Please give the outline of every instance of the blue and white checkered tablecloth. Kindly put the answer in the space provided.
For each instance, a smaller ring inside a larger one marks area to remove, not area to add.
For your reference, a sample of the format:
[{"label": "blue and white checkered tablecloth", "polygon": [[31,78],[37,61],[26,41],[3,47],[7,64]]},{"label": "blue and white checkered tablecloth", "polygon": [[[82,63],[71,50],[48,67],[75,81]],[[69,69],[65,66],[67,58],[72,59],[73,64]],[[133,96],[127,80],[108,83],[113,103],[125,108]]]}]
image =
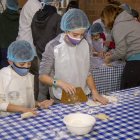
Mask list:
[{"label": "blue and white checkered tablecloth", "polygon": [[[49,107],[49,109],[39,110],[39,116],[34,118],[27,119],[21,120],[21,115],[19,114],[10,115],[5,117],[0,117],[0,139],[3,140],[53,140],[57,139],[68,140],[138,140],[140,137],[140,104],[140,87],[111,93],[111,95],[118,98],[118,103],[110,102],[110,104],[106,106],[103,105],[95,107],[90,107],[85,104],[87,103],[82,103],[70,105],[60,104]],[[63,121],[64,116],[73,113],[78,112],[85,113],[94,116],[99,113],[103,113],[109,116],[111,118],[107,121],[96,119],[96,123],[90,133],[80,136],[72,134],[67,130],[65,125]],[[138,93],[139,96],[134,96],[134,93]]]},{"label": "blue and white checkered tablecloth", "polygon": [[93,75],[95,83],[97,90],[100,94],[103,94],[113,92],[119,90],[120,90],[120,86],[121,78],[125,63],[124,61],[117,61],[111,62],[115,67],[104,66],[101,64],[104,64],[104,60],[98,57],[93,57],[93,67],[95,68],[99,68],[97,69],[93,69]]}]

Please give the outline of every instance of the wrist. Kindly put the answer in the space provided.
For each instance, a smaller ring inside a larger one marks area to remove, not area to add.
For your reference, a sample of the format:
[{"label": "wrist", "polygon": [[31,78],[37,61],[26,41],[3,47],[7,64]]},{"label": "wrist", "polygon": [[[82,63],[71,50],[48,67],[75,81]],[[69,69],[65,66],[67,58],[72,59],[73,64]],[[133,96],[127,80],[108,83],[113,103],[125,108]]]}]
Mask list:
[{"label": "wrist", "polygon": [[24,111],[26,108],[27,107],[21,106],[20,107],[20,112],[24,113]]},{"label": "wrist", "polygon": [[60,86],[61,88],[61,80],[57,80],[56,86]]}]

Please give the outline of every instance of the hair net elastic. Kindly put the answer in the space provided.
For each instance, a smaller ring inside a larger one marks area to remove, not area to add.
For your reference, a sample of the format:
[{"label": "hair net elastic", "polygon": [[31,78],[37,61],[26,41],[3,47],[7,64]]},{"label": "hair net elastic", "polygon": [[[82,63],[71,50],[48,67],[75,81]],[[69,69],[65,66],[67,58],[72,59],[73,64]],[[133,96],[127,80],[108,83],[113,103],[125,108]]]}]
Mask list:
[{"label": "hair net elastic", "polygon": [[74,31],[84,29],[88,29],[90,26],[90,24],[88,19],[85,13],[82,11],[78,9],[71,9],[67,11],[63,16],[61,20],[61,30],[66,31]]},{"label": "hair net elastic", "polygon": [[123,4],[118,7],[120,7],[127,11],[131,16],[132,11],[131,10],[131,9],[128,4]]},{"label": "hair net elastic", "polygon": [[50,3],[58,3],[62,1],[63,0],[43,0],[43,1],[45,4]]},{"label": "hair net elastic", "polygon": [[20,41],[16,41],[12,42],[8,48],[8,52],[7,57],[10,61],[20,63],[29,62],[27,61],[32,61],[35,55],[35,51],[31,44],[29,42],[22,40],[18,40]]},{"label": "hair net elastic", "polygon": [[103,31],[103,29],[100,23],[95,23],[90,27],[89,32],[91,34],[95,34],[104,32]]},{"label": "hair net elastic", "polygon": [[18,0],[6,0],[6,5],[8,8],[8,9],[16,11],[18,11],[18,7],[19,9],[18,4]]}]

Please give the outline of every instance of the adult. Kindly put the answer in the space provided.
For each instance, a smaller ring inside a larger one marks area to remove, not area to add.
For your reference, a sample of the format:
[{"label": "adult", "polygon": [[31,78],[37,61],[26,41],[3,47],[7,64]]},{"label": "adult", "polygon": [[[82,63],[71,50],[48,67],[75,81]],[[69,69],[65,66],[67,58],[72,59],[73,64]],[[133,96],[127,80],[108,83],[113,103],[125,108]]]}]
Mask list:
[{"label": "adult", "polygon": [[[36,49],[33,44],[33,41],[31,28],[31,24],[33,17],[38,10],[42,7],[41,2],[43,2],[43,0],[28,0],[25,5],[24,5],[20,14],[19,26],[19,30],[18,35],[16,39],[17,41],[20,40],[25,40],[29,42],[34,48],[36,51]],[[33,58],[35,59],[32,61],[31,69],[30,67],[30,72],[35,76],[34,79],[35,81],[34,82],[35,98],[37,100],[39,89],[39,83],[38,76],[39,76],[38,72],[38,68],[37,55]]]},{"label": "adult", "polygon": [[5,67],[9,65],[8,61],[7,60],[7,50],[10,44],[14,41],[15,41],[18,34],[19,20],[19,16],[20,16],[18,12],[18,1],[16,0],[6,0],[6,6],[8,7],[7,9],[3,11],[4,12],[0,14],[0,43],[2,55],[2,62],[1,60],[2,67]]},{"label": "adult", "polygon": [[[106,55],[105,55],[108,50],[109,47],[107,46],[111,45],[110,47],[110,49],[112,45],[114,45],[115,44],[110,44],[110,42],[114,41],[113,40],[111,36],[111,30],[107,29],[104,23],[104,20],[101,18],[93,22],[93,24],[96,23],[100,23],[102,25],[103,29],[103,33],[105,34],[106,40],[105,42],[104,40],[104,46],[102,51],[100,51],[99,55],[101,58],[105,58]],[[121,5],[120,1],[116,0],[107,0],[108,2],[108,4],[113,4],[119,6]],[[102,14],[101,12],[101,16],[102,18]],[[110,53],[109,54],[110,56]]]},{"label": "adult", "polygon": [[105,63],[109,63],[112,61],[120,59],[125,57],[126,63],[125,68],[124,68],[121,80],[121,84],[120,89],[124,89],[140,86],[140,72],[139,74],[140,68],[140,23],[134,20],[132,15],[128,14],[128,12],[123,10],[122,8],[115,5],[109,5],[104,8],[102,18],[104,19],[106,27],[111,30],[112,30],[112,36],[114,39],[116,46],[116,47],[112,55],[105,58]]},{"label": "adult", "polygon": [[[38,61],[38,65],[40,65],[40,61],[42,60],[42,54],[45,50],[45,47],[48,42],[49,42],[62,32],[62,30],[60,28],[61,16],[57,13],[57,9],[56,8],[62,0],[59,0],[54,2],[54,0],[47,0],[43,2],[45,3],[45,4],[44,8],[37,11],[33,18],[31,26],[33,39],[34,46],[36,47],[36,50],[39,62]],[[39,83],[39,90],[38,101],[43,101],[47,99],[47,96],[49,99],[49,89],[48,85],[44,84],[40,82]]]},{"label": "adult", "polygon": [[79,9],[79,6],[77,2],[75,1],[70,1],[66,9],[66,12],[69,10],[74,8]]},{"label": "adult", "polygon": [[67,93],[71,94],[75,94],[76,90],[75,87],[81,87],[87,96],[90,92],[89,88],[91,89],[94,101],[95,100],[97,100],[104,104],[108,103],[109,102],[98,93],[94,82],[93,75],[92,54],[92,49],[84,38],[84,35],[87,29],[89,28],[90,24],[86,15],[84,12],[78,9],[72,9],[68,11],[67,11],[62,18],[61,23],[61,28],[65,33],[60,34],[46,45],[45,51],[42,56],[42,61],[40,65],[40,81],[43,83],[50,85],[49,90],[50,96],[54,101],[54,103],[59,103],[61,102],[62,90],[64,89]]}]

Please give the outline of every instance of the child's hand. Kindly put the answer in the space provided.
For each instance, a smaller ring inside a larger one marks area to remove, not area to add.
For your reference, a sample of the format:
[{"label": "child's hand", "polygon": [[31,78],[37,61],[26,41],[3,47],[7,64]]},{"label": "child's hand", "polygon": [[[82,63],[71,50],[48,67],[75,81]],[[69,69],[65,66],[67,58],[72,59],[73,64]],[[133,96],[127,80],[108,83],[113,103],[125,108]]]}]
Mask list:
[{"label": "child's hand", "polygon": [[54,100],[50,99],[52,100],[46,100],[40,103],[38,103],[38,106],[42,109],[47,108],[53,104]]},{"label": "child's hand", "polygon": [[23,113],[30,112],[34,114],[34,115],[38,115],[38,113],[34,111],[38,109],[36,108],[32,108],[22,107],[22,111]]},{"label": "child's hand", "polygon": [[104,41],[104,45],[108,47],[110,45],[110,41]]},{"label": "child's hand", "polygon": [[105,98],[101,96],[101,95],[97,93],[93,93],[93,99],[94,101],[98,101],[105,105],[106,105],[110,102]]}]

